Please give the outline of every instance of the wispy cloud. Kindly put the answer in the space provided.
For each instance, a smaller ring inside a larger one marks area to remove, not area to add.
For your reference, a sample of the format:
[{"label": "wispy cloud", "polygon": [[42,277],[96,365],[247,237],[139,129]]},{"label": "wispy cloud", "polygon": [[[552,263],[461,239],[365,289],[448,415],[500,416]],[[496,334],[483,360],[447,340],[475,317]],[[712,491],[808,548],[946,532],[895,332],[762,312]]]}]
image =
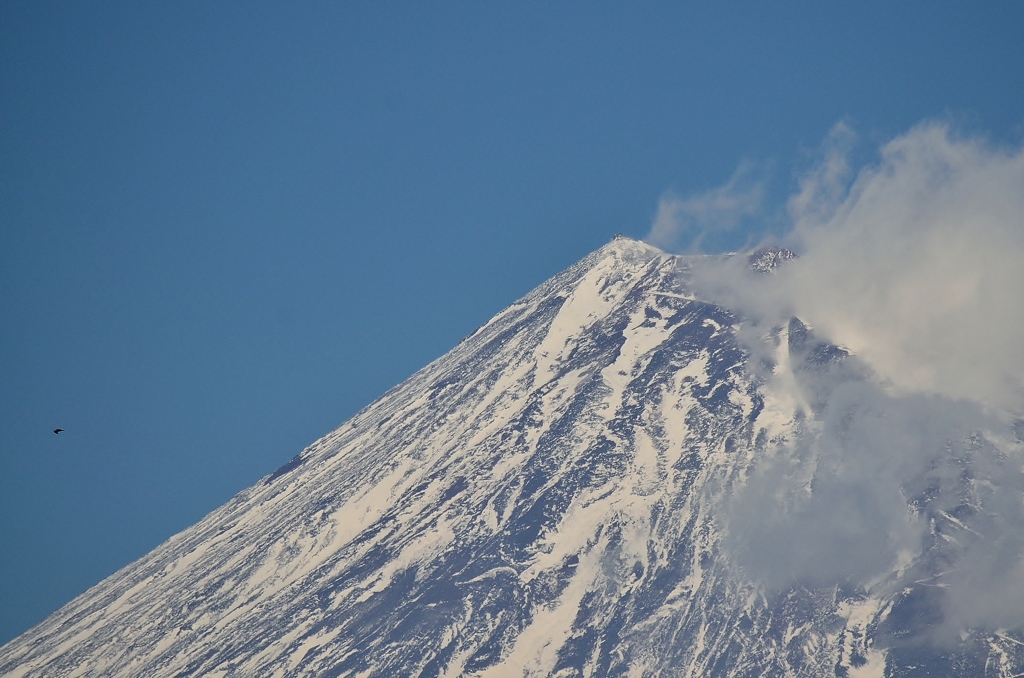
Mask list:
[{"label": "wispy cloud", "polygon": [[880,164],[860,171],[852,187],[828,215],[813,201],[791,200],[794,229],[791,240],[803,255],[780,275],[776,292],[791,301],[795,312],[832,340],[850,348],[902,392],[928,392],[973,400],[1019,412],[1024,404],[1024,350],[1019,349],[1024,330],[1024,151],[994,148],[977,138],[957,139],[941,124],[924,124],[882,147]]},{"label": "wispy cloud", "polygon": [[[856,137],[846,125],[838,125],[823,145],[820,163],[803,178],[787,205],[792,227],[783,242],[800,255],[769,275],[751,274],[741,257],[705,263],[694,272],[701,295],[738,311],[746,320],[745,335],[756,364],[770,365],[762,377],[778,392],[789,390],[799,407],[797,435],[767,448],[736,497],[728,520],[732,546],[751,573],[772,586],[802,580],[897,587],[929,577],[944,605],[946,631],[972,626],[1024,625],[1024,424],[1024,349],[1024,149],[993,146],[982,138],[956,136],[945,124],[925,123],[880,147],[877,163],[853,172],[848,159]],[[846,348],[853,357],[823,365],[787,345],[792,317],[800,318],[823,340]]]},{"label": "wispy cloud", "polygon": [[849,187],[851,170],[848,157],[857,140],[857,136],[853,129],[845,122],[839,122],[832,129],[819,150],[819,162],[799,180],[799,189],[788,201],[789,212],[797,219],[803,221],[812,216],[820,221],[833,216],[836,210],[843,201]]},{"label": "wispy cloud", "polygon": [[667,193],[661,198],[651,229],[644,240],[662,249],[676,251],[682,248],[699,249],[702,238],[711,233],[732,230],[746,217],[755,216],[760,210],[764,195],[764,185],[757,175],[757,167],[751,162],[745,161],[740,164],[727,183],[711,190],[683,198],[672,192]]}]

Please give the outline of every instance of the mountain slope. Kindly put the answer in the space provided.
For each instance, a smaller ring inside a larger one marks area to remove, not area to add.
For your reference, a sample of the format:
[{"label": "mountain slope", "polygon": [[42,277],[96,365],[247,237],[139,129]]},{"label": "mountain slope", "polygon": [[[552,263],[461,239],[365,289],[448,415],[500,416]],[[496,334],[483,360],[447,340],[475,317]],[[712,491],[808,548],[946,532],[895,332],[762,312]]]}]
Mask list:
[{"label": "mountain slope", "polygon": [[[725,310],[694,298],[687,283],[689,261],[620,237],[511,305],[447,354],[398,386],[278,470],[193,526],[80,596],[0,651],[0,674],[18,676],[340,676],[879,675],[887,656],[879,635],[898,601],[834,587],[797,587],[768,594],[743,578],[723,548],[721,516],[725,502],[759,453],[796,427],[794,407],[751,375],[735,331],[738,319]],[[972,639],[973,646],[948,652],[889,652],[889,675],[914,675],[914,666],[954,666],[964,675],[1007,675],[1024,665],[1019,634]]]}]

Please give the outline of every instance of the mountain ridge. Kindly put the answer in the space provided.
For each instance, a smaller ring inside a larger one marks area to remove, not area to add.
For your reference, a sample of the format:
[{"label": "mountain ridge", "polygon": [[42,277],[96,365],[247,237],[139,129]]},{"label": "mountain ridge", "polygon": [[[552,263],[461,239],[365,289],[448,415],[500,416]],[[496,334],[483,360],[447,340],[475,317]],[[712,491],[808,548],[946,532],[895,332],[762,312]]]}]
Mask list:
[{"label": "mountain ridge", "polygon": [[[882,675],[915,675],[912,666],[945,667],[960,660],[962,676],[1001,659],[999,676],[1024,663],[1015,638],[971,640],[992,643],[990,651],[906,650],[897,658],[898,638],[917,636],[892,621],[912,606],[853,587],[795,585],[773,593],[744,578],[723,542],[722,512],[733,490],[773,442],[795,435],[800,424],[793,404],[749,369],[748,352],[736,338],[737,315],[693,296],[689,260],[628,238],[616,238],[501,311],[456,346],[202,520],[73,600],[34,628],[0,648],[0,675],[425,676]],[[775,352],[818,350],[826,367],[835,357],[805,328],[781,328]]]}]

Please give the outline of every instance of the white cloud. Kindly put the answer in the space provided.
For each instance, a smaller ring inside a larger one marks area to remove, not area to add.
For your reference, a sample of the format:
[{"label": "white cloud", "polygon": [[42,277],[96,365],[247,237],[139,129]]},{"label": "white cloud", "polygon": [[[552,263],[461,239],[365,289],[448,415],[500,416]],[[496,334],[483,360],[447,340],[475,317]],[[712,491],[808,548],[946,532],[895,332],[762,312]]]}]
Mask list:
[{"label": "white cloud", "polygon": [[[792,228],[783,242],[800,255],[767,275],[750,272],[745,257],[708,258],[693,271],[699,295],[739,312],[745,321],[741,335],[751,352],[751,366],[772,365],[763,375],[770,388],[788,390],[805,418],[797,436],[767,449],[734,501],[727,519],[731,547],[750,573],[772,587],[799,581],[830,581],[898,588],[932,576],[945,603],[945,634],[974,624],[991,628],[1024,624],[1024,444],[1020,441],[1024,408],[1024,148],[998,148],[977,137],[956,137],[945,124],[925,123],[882,146],[877,163],[853,173],[847,160],[855,138],[847,126],[838,124],[824,144],[821,162],[805,176],[787,204]],[[833,364],[815,364],[808,353],[790,352],[786,370],[779,360],[793,316],[805,321],[820,339],[849,349],[855,357]],[[902,578],[896,577],[896,564],[909,555],[917,558]],[[938,550],[946,560],[941,572],[928,569]],[[959,515],[963,528],[942,515]]]},{"label": "white cloud", "polygon": [[[1024,379],[1024,171],[1023,151],[991,148],[980,139],[955,139],[944,125],[925,124],[883,146],[880,165],[862,170],[850,190],[828,210],[820,201],[795,198],[790,203],[794,224],[792,240],[801,257],[779,273],[776,292],[791,303],[793,311],[832,341],[850,348],[901,392],[929,392],[981,401],[988,405],[1020,412]],[[829,184],[838,159],[829,159],[823,179],[814,178],[805,185]],[[818,193],[839,197],[833,185]]]},{"label": "white cloud", "polygon": [[798,192],[789,198],[788,204],[789,212],[804,219],[812,215],[821,221],[833,215],[848,189],[850,172],[848,156],[857,139],[855,132],[844,121],[835,125],[822,145],[820,162],[800,180]]},{"label": "white cloud", "polygon": [[699,247],[701,239],[708,233],[731,230],[736,227],[744,217],[756,215],[760,210],[764,192],[763,184],[755,178],[755,165],[746,161],[741,163],[726,184],[703,193],[682,198],[671,192],[666,193],[660,200],[656,215],[645,241],[665,250],[677,250],[690,238],[694,238],[689,248]]}]

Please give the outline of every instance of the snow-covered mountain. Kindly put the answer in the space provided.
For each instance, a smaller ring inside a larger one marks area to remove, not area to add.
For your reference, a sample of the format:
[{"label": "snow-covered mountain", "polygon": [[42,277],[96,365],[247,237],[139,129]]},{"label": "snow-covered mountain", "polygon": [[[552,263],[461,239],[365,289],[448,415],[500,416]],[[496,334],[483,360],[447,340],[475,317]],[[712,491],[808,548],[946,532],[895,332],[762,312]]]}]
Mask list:
[{"label": "snow-covered mountain", "polygon": [[[935,621],[931,595],[926,589],[799,584],[773,589],[751,582],[728,554],[721,522],[726,503],[760,454],[803,424],[794,405],[753,374],[736,332],[742,318],[692,295],[690,261],[626,238],[618,238],[505,309],[460,344],[209,516],[72,601],[37,626],[0,649],[0,676],[687,676],[1017,675],[1024,671],[1024,633],[1005,631],[961,635],[959,642],[935,647],[918,632]],[[812,365],[842,359],[842,352],[817,340],[796,320],[777,335],[778,352],[813,354]],[[750,263],[767,274],[791,255],[773,249]]]}]

